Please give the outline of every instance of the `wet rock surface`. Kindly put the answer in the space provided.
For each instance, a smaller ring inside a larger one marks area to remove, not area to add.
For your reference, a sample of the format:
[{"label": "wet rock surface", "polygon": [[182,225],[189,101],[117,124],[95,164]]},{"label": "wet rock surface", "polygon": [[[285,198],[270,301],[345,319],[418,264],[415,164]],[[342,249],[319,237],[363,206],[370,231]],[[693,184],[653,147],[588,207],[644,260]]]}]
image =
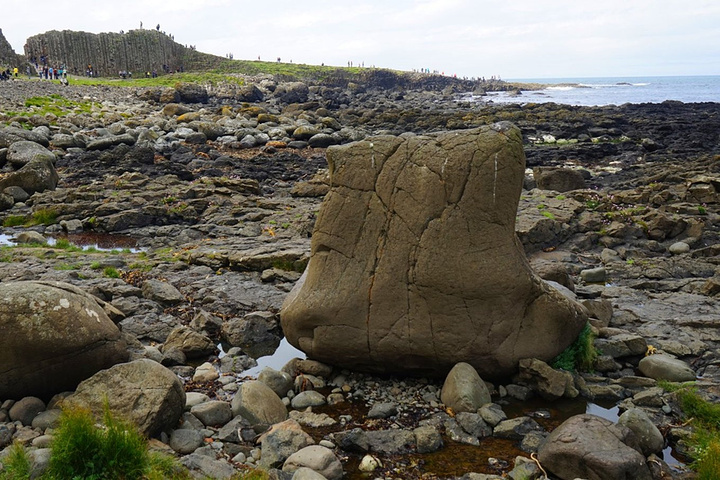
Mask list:
[{"label": "wet rock surface", "polygon": [[[463,97],[409,86],[351,88],[341,85],[279,88],[274,78],[251,81],[258,91],[239,92],[227,86],[206,87],[206,104],[183,103],[180,93],[105,87],[62,87],[45,82],[5,82],[0,89],[0,178],[24,169],[8,161],[9,147],[17,142],[32,141],[52,152],[58,184],[34,192],[5,189],[2,233],[10,238],[34,231],[50,242],[7,246],[0,253],[0,280],[5,284],[30,280],[66,282],[102,300],[106,314],[117,324],[131,360],[151,361],[175,377],[187,397],[173,416],[149,429],[179,456],[186,467],[213,477],[229,476],[241,466],[263,464],[262,430],[289,417],[301,428],[286,437],[309,435],[323,454],[290,463],[304,473],[309,466],[337,475],[337,460],[347,478],[355,478],[364,455],[376,456],[373,475],[378,478],[477,478],[530,468],[530,458],[566,417],[584,413],[588,400],[624,410],[641,409],[672,446],[681,448],[682,428],[676,398],[658,387],[655,379],[672,372],[699,377],[698,392],[712,401],[720,394],[718,360],[720,218],[718,214],[720,130],[716,104],[656,104],[589,108],[534,104],[499,106],[471,103]],[[377,134],[404,134],[473,127],[508,119],[520,127],[528,167],[562,167],[580,171],[586,187],[567,191],[542,190],[527,170],[516,219],[516,232],[530,263],[542,277],[561,285],[587,308],[602,351],[593,374],[564,374],[532,361],[526,364],[525,376],[496,381],[488,389],[492,403],[462,414],[447,408],[440,398],[443,378],[382,377],[292,360],[261,389],[273,414],[240,409],[256,361],[248,350],[257,342],[268,352],[283,336],[277,312],[310,259],[310,238],[323,195],[330,189],[324,145],[347,143]],[[5,447],[15,440],[29,444],[47,432],[59,398],[78,384],[47,393],[43,407],[22,392],[0,394],[0,446]],[[56,93],[89,108],[87,113],[9,115],[24,109],[25,98]],[[78,250],[61,242],[80,232],[103,249]],[[637,367],[654,352],[683,363],[655,361],[652,370]],[[657,450],[658,437],[639,414],[648,432],[646,451]],[[681,465],[662,469],[681,479]],[[555,398],[550,406],[534,403],[540,397]],[[311,407],[295,398],[314,397]]]}]

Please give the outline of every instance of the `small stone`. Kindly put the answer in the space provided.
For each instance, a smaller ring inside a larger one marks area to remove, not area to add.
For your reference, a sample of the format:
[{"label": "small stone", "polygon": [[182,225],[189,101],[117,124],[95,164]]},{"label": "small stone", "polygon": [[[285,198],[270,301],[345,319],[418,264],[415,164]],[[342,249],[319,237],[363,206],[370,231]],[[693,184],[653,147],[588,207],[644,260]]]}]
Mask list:
[{"label": "small stone", "polygon": [[299,410],[304,409],[308,407],[320,406],[326,403],[325,397],[320,393],[313,390],[309,390],[307,391],[301,392],[294,397],[291,402],[292,407]]},{"label": "small stone", "polygon": [[185,410],[189,410],[193,407],[201,403],[209,401],[209,397],[205,394],[198,392],[186,392],[186,399]]},{"label": "small stone", "polygon": [[486,385],[480,377],[476,370],[469,364],[462,362],[455,365],[448,374],[443,385],[440,397],[443,403],[448,407],[453,409],[456,413],[463,412],[475,412],[482,406],[491,402],[490,394]]},{"label": "small stone", "polygon": [[678,255],[686,253],[690,251],[690,245],[684,242],[677,242],[673,244],[668,248],[669,252],[674,255]]},{"label": "small stone", "polygon": [[654,453],[656,454],[663,450],[664,443],[664,439],[662,434],[656,426],[650,419],[643,409],[636,408],[631,408],[623,413],[619,418],[617,423],[625,426],[632,430],[635,435],[643,454],[647,456]]},{"label": "small stone", "polygon": [[275,370],[269,367],[267,367],[262,370],[258,376],[258,381],[262,382],[272,389],[279,397],[284,397],[293,387],[293,379],[288,373]]},{"label": "small stone", "polygon": [[202,403],[191,408],[191,413],[195,416],[206,426],[213,426],[224,425],[232,419],[233,415],[230,403],[216,400]]},{"label": "small stone", "polygon": [[673,382],[686,382],[695,380],[695,374],[691,368],[683,361],[664,354],[658,354],[645,357],[640,361],[638,367],[641,373],[646,376],[658,380],[665,380]]},{"label": "small stone", "polygon": [[533,392],[530,388],[523,386],[514,384],[510,384],[505,387],[508,396],[515,399],[519,400],[524,401],[528,400],[534,396]]},{"label": "small stone", "polygon": [[583,281],[587,283],[604,283],[607,279],[607,270],[603,267],[597,267],[599,268],[587,269],[580,271],[580,276]]},{"label": "small stone", "polygon": [[525,416],[502,421],[493,429],[493,435],[499,438],[504,438],[517,440],[521,440],[524,436],[533,431],[538,432],[542,432],[544,431],[539,424],[529,417]]},{"label": "small stone", "polygon": [[283,465],[282,470],[285,472],[293,472],[302,467],[307,467],[323,475],[329,480],[340,480],[343,475],[342,465],[332,450],[326,448],[318,445],[311,445],[300,450],[289,457]]},{"label": "small stone", "polygon": [[204,441],[203,435],[198,430],[190,429],[180,429],[172,431],[169,444],[172,449],[178,453],[183,455],[190,454],[203,445]]},{"label": "small stone", "polygon": [[366,454],[362,459],[358,468],[361,472],[368,473],[372,472],[378,468],[382,467],[382,463],[379,458],[372,455]]},{"label": "small stone", "polygon": [[208,362],[205,362],[196,369],[193,375],[193,381],[197,383],[204,383],[211,382],[219,378],[219,374],[213,366],[213,365]]},{"label": "small stone", "polygon": [[32,425],[33,419],[41,412],[45,411],[46,407],[45,403],[40,398],[28,396],[30,397],[25,397],[13,404],[9,411],[9,417],[12,422],[19,421],[24,425],[28,426]]},{"label": "small stone", "polygon": [[507,419],[507,416],[500,405],[492,403],[491,404],[487,404],[480,408],[478,412],[486,423],[493,427],[502,421]]},{"label": "small stone", "polygon": [[416,447],[418,453],[430,453],[441,449],[443,445],[442,437],[437,429],[431,426],[421,426],[413,430],[413,434],[415,435]]},{"label": "small stone", "polygon": [[398,411],[397,409],[397,405],[393,403],[374,403],[368,413],[368,418],[384,419],[392,416],[397,415]]}]

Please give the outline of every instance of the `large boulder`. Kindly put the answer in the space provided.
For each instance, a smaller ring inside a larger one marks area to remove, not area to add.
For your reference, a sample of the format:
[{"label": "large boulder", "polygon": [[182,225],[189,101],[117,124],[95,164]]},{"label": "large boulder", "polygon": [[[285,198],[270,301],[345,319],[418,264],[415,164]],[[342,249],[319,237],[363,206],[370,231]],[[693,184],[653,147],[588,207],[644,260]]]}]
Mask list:
[{"label": "large boulder", "polygon": [[58,282],[39,282],[23,281],[0,283],[0,398],[10,398],[19,399],[28,395],[47,397],[59,392],[73,389],[83,380],[103,369],[127,360],[126,345],[119,330],[94,297],[71,285]]},{"label": "large boulder", "polygon": [[53,153],[43,146],[38,143],[31,141],[18,141],[9,146],[7,156],[7,161],[15,168],[21,168],[34,159],[39,158],[45,158],[52,163],[55,162],[56,157]]},{"label": "large boulder", "polygon": [[575,415],[564,422],[551,433],[538,452],[539,461],[547,470],[559,478],[565,480],[580,478],[592,480],[648,480],[652,478],[644,457],[632,431],[625,426],[617,425],[610,421],[590,414]]},{"label": "large boulder", "polygon": [[109,369],[101,371],[81,383],[74,394],[66,399],[65,403],[70,406],[81,406],[101,415],[106,404],[112,413],[135,423],[144,435],[153,436],[175,427],[183,412],[186,400],[183,384],[175,374],[160,364],[148,359],[140,359],[127,363],[119,364]]},{"label": "large boulder", "polygon": [[190,83],[180,82],[175,85],[175,89],[181,102],[188,103],[204,103],[208,101],[209,96],[206,88],[201,85]]},{"label": "large boulder", "polygon": [[7,147],[16,142],[23,141],[31,141],[40,144],[45,147],[49,146],[49,140],[46,135],[38,131],[34,130],[31,131],[16,127],[6,127],[0,130],[0,148]]},{"label": "large boulder", "polygon": [[16,160],[18,163],[27,161],[22,167],[0,178],[0,192],[9,187],[19,187],[29,194],[55,189],[59,181],[59,176],[54,166],[54,154],[40,146],[37,146],[46,152],[40,152],[35,148],[31,157],[22,159],[18,156]]},{"label": "large boulder", "polygon": [[507,122],[471,130],[445,132],[427,136],[382,136],[326,150],[333,186],[323,203],[312,238],[311,258],[306,272],[286,300],[281,311],[282,328],[289,342],[317,360],[341,366],[383,373],[393,372],[444,375],[458,362],[471,363],[483,379],[499,379],[514,374],[520,358],[552,359],[574,341],[587,320],[581,307],[534,275],[515,236],[515,220],[526,163],[519,130]]}]

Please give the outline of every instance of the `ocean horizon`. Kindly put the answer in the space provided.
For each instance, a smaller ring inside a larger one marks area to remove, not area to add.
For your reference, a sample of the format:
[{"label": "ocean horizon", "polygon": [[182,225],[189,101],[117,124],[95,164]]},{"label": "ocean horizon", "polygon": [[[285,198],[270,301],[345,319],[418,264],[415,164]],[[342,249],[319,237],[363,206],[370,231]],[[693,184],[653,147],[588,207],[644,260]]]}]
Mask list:
[{"label": "ocean horizon", "polygon": [[543,78],[506,79],[510,82],[546,84],[545,89],[534,91],[524,91],[519,96],[504,92],[490,92],[487,96],[477,97],[477,101],[499,103],[543,103],[552,102],[571,105],[588,106],[620,105],[627,103],[659,103],[670,100],[688,103],[709,102],[720,102],[720,75],[705,75],[701,76],[663,76]]}]

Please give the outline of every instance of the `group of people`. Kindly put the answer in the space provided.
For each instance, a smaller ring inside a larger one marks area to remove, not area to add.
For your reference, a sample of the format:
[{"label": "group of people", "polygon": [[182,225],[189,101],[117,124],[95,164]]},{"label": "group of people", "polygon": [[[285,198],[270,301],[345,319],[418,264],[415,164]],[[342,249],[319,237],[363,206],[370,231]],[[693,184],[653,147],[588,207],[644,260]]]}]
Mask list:
[{"label": "group of people", "polygon": [[0,71],[0,81],[4,81],[18,76],[18,69],[16,66],[12,71],[9,67],[5,70]]},{"label": "group of people", "polygon": [[53,80],[59,80],[67,77],[67,71],[64,65],[60,67],[54,67],[45,65],[42,67],[37,69],[38,73],[40,79]]}]

